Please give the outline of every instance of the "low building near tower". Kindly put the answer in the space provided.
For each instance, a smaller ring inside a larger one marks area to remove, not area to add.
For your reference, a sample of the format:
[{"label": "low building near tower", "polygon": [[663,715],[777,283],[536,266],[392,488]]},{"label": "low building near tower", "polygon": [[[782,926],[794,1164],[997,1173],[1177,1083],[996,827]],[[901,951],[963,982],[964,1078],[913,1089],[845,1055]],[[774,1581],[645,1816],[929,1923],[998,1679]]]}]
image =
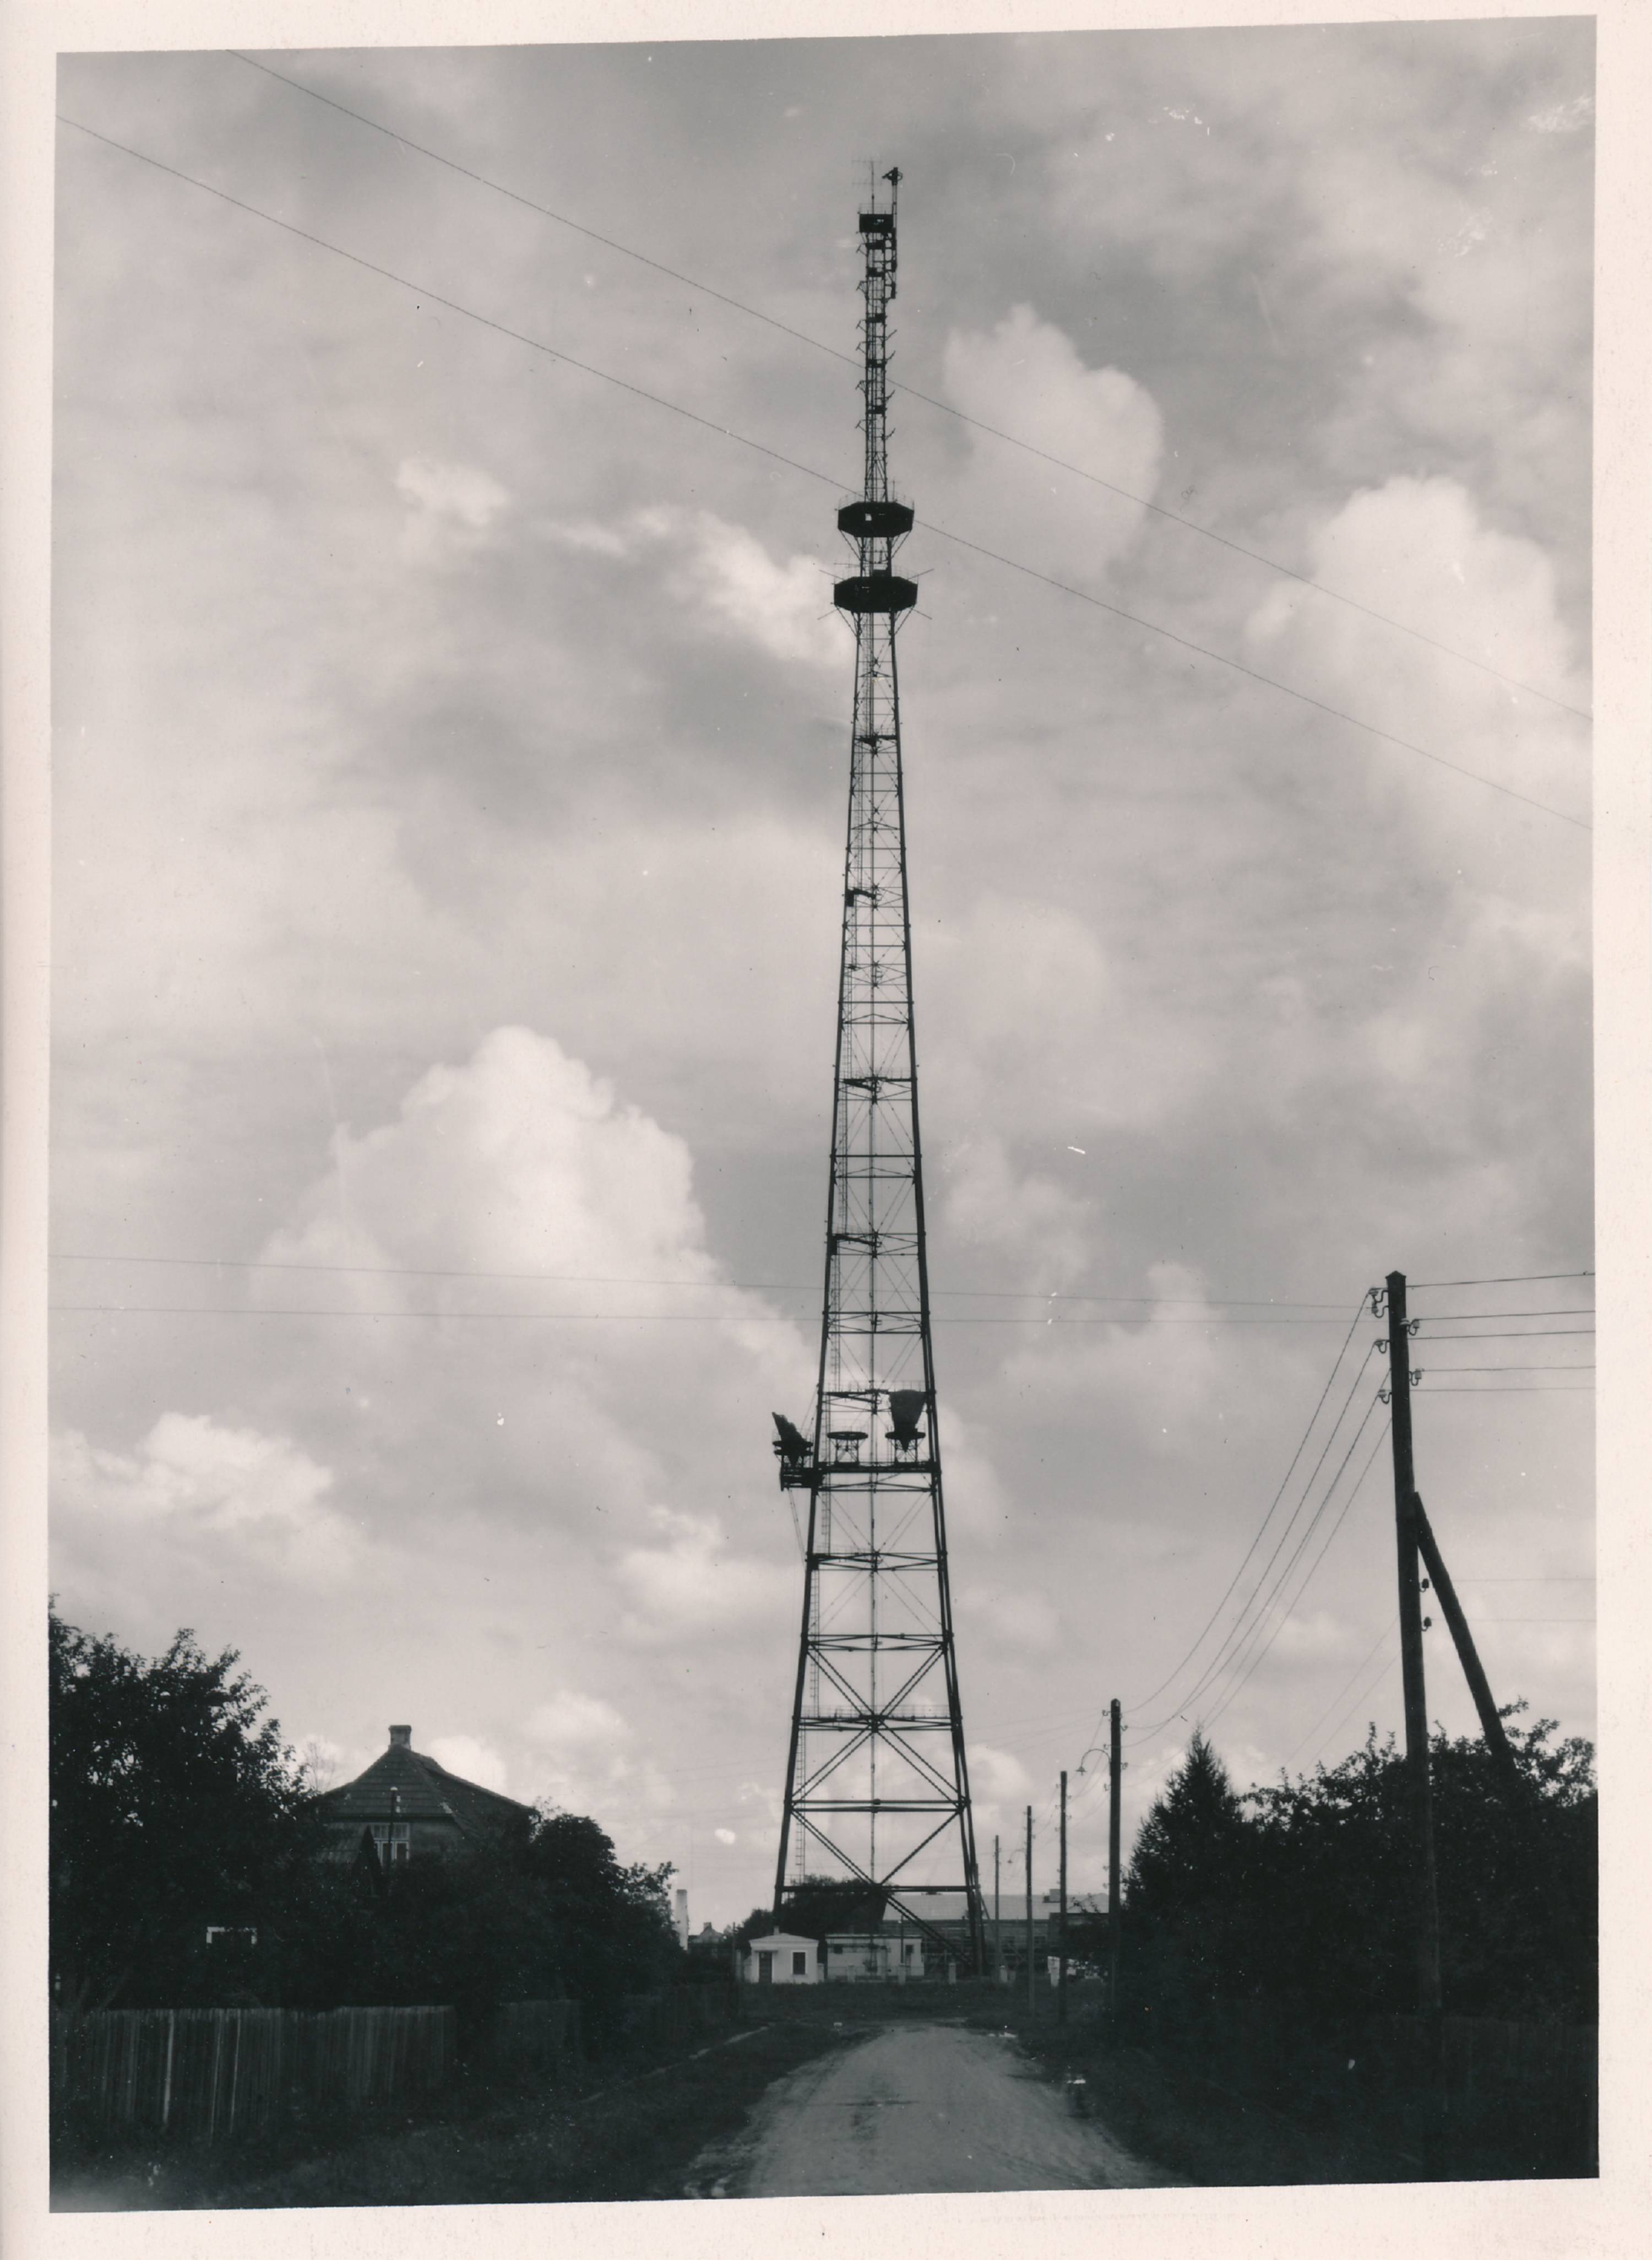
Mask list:
[{"label": "low building near tower", "polygon": [[811,1985],[819,1982],[819,1942],[813,1939],[778,1931],[750,1940],[747,1948],[741,1973],[746,1983],[764,1986],[776,1985]]}]

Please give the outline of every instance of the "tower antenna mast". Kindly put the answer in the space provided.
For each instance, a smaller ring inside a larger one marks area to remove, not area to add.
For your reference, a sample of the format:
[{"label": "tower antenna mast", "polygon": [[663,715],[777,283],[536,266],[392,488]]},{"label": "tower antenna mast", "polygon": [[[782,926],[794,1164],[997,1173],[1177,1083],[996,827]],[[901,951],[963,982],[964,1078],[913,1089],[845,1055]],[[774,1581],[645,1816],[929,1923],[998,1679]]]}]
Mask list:
[{"label": "tower antenna mast", "polygon": [[889,307],[896,294],[898,168],[885,174],[887,209],[873,191],[858,218],[862,253],[863,492],[838,511],[838,527],[855,548],[855,571],[834,584],[834,603],[855,626],[855,662],[831,1160],[819,1377],[812,1436],[776,1415],[781,1487],[808,1495],[805,1592],[774,1906],[781,1918],[790,1863],[863,1886],[881,1913],[903,1918],[944,1953],[957,1953],[962,1927],[969,1964],[983,1968],[983,1929],[952,1622],[931,1332],[919,1113],[896,639],[899,622],[916,603],[916,583],[894,571],[895,552],[913,525],[913,508],[890,497],[888,461]]}]

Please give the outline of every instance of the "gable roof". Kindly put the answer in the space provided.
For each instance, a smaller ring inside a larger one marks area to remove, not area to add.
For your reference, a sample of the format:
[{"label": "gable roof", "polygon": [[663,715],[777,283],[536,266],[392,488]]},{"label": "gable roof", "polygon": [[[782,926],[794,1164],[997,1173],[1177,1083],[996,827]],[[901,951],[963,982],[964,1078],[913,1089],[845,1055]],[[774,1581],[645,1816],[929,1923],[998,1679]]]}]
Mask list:
[{"label": "gable roof", "polygon": [[358,1826],[397,1819],[404,1821],[450,1822],[469,1837],[495,1836],[531,1817],[533,1808],[447,1770],[433,1757],[395,1741],[354,1780],[322,1793],[316,1803],[323,1819],[330,1824]]}]

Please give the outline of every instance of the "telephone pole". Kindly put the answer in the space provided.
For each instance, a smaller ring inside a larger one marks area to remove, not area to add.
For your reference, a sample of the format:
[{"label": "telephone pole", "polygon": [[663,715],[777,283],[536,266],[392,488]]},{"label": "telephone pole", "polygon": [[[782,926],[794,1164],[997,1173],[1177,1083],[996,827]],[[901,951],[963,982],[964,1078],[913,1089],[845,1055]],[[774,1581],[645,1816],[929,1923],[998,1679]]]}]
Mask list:
[{"label": "telephone pole", "polygon": [[1001,1923],[1000,1870],[1000,1839],[995,1833],[993,1849],[994,1861],[994,1983],[1002,1983],[1004,1973]]},{"label": "telephone pole", "polygon": [[1109,1883],[1108,1894],[1109,2015],[1117,2020],[1120,1950],[1121,1898],[1120,1877],[1120,1842],[1121,1706],[1116,1698],[1110,1704],[1109,1799]]},{"label": "telephone pole", "polygon": [[1067,1895],[1068,1774],[1064,1769],[1060,1775],[1060,1826],[1058,1905],[1058,1933],[1060,1957],[1057,1979],[1057,2020],[1063,2023],[1066,2020],[1068,1970]]},{"label": "telephone pole", "polygon": [[1441,2007],[1440,1935],[1425,1678],[1420,1561],[1420,1504],[1415,1488],[1411,1408],[1410,1328],[1407,1319],[1405,1277],[1398,1271],[1386,1276],[1386,1290],[1399,1617],[1406,1761],[1412,1825],[1418,1997],[1422,2015],[1438,2017]]},{"label": "telephone pole", "polygon": [[1029,1805],[1026,1810],[1026,1938],[1029,2014],[1036,2016],[1033,1882],[1033,1807]]}]

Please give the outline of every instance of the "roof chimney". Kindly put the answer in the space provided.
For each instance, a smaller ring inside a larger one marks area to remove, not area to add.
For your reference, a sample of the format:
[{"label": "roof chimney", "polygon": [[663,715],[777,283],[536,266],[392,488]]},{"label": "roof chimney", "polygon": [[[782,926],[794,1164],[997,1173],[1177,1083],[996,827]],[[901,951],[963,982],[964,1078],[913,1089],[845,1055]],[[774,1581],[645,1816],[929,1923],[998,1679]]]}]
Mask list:
[{"label": "roof chimney", "polygon": [[391,1724],[389,1729],[390,1743],[391,1747],[411,1748],[411,1729],[410,1725],[401,1724]]}]

